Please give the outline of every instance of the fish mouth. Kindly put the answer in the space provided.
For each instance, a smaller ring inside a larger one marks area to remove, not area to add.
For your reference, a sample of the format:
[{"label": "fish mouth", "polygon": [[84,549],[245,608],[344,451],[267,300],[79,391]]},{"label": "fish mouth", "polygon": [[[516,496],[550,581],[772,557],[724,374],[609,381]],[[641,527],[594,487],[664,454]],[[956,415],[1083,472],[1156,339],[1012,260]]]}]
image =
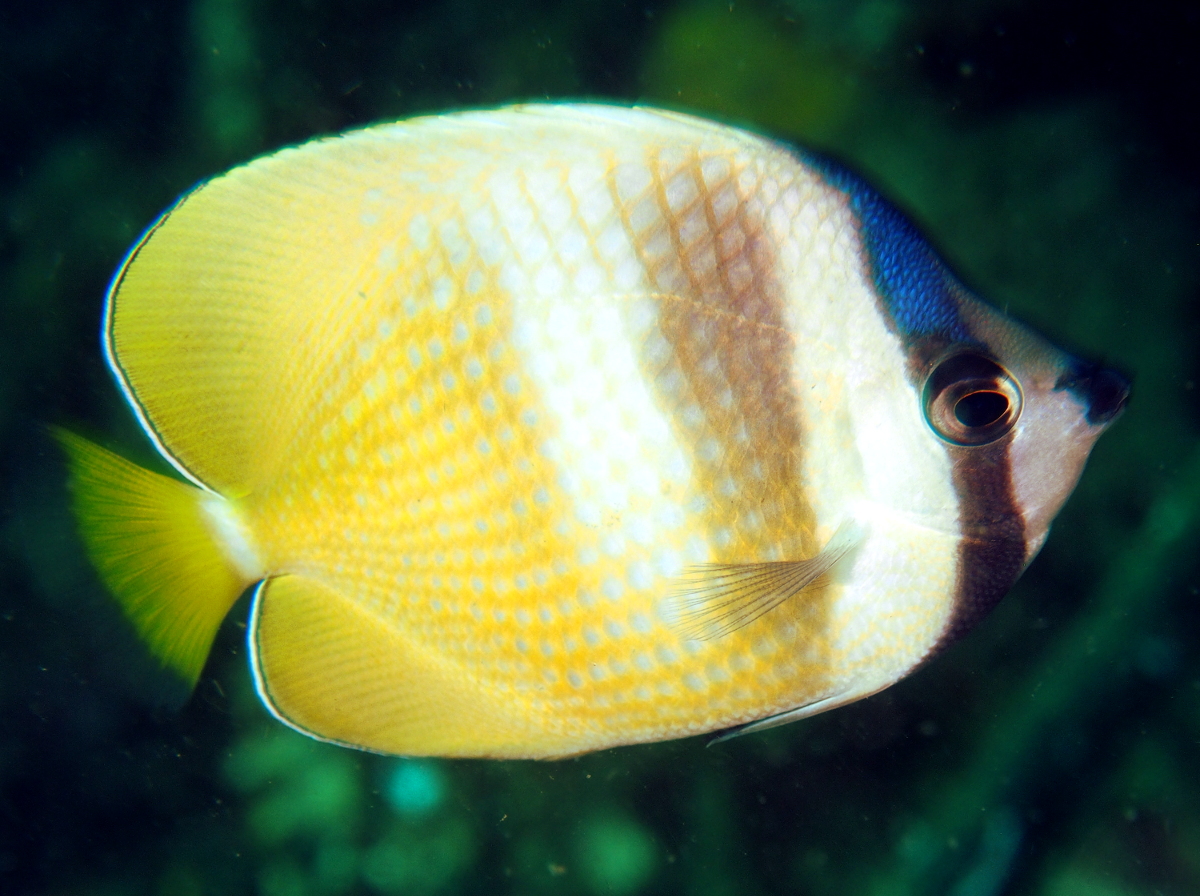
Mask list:
[{"label": "fish mouth", "polygon": [[1114,369],[1077,361],[1060,378],[1055,386],[1056,390],[1067,389],[1079,397],[1087,409],[1086,419],[1089,424],[1095,426],[1107,426],[1124,410],[1130,395],[1131,381],[1126,375]]}]

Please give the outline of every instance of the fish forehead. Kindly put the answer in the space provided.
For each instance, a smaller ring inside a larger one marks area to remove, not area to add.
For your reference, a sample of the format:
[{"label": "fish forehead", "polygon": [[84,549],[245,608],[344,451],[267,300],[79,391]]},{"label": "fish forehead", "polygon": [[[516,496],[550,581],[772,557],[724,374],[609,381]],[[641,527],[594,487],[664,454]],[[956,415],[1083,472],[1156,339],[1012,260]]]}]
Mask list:
[{"label": "fish forehead", "polygon": [[[869,693],[910,667],[940,630],[952,591],[954,498],[944,462],[925,435],[905,374],[903,353],[878,313],[849,209],[812,171],[774,147],[634,140],[589,147],[566,135],[513,162],[468,146],[353,194],[340,237],[363,262],[325,374],[313,381],[305,415],[278,474],[246,503],[277,569],[316,575],[408,633],[413,645],[497,691],[520,691],[550,716],[585,706],[611,742],[614,714],[639,740],[736,723],[842,693]],[[689,564],[809,558],[854,502],[893,508],[899,492],[940,537],[923,538],[895,512],[879,516],[880,536],[855,566],[859,573],[718,642],[685,641],[665,626],[660,605]],[[891,596],[878,574],[917,580],[881,627],[869,604]],[[878,663],[881,638],[894,663]]]}]

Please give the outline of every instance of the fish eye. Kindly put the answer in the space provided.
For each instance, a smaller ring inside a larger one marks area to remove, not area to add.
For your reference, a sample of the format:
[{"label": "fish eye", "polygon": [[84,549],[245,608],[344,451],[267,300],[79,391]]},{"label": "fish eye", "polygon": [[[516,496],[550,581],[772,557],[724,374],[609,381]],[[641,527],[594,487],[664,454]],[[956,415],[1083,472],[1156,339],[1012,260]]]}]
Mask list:
[{"label": "fish eye", "polygon": [[959,446],[980,446],[996,441],[1010,431],[1021,413],[1022,395],[1018,382],[1003,367],[990,358],[976,352],[966,351],[949,355],[936,365],[923,387],[925,419],[937,435],[946,441]]}]

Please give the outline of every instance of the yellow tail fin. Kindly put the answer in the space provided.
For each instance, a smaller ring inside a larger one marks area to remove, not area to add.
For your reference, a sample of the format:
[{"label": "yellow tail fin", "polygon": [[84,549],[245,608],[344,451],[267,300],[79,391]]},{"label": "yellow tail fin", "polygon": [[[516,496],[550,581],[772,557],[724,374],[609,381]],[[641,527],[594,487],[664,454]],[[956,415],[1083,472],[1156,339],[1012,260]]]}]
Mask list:
[{"label": "yellow tail fin", "polygon": [[91,561],[152,653],[193,687],[200,674],[221,621],[253,577],[233,563],[219,545],[209,504],[225,499],[138,466],[66,430],[53,427],[52,432],[67,454],[74,512]]}]

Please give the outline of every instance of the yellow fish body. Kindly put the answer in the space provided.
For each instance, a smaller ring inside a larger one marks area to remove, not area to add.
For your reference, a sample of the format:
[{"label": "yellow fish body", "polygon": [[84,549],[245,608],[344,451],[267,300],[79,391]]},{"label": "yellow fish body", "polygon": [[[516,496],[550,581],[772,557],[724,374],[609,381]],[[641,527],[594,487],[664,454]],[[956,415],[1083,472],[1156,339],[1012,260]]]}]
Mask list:
[{"label": "yellow fish body", "polygon": [[1067,356],[966,293],[892,207],[837,166],[740,130],[677,114],[618,107],[547,105],[445,115],[380,126],[278,152],[203,184],[161,217],[131,252],[109,291],[104,330],[108,361],[149,436],[190,485],[150,473],[66,433],[78,514],[91,557],[139,631],[164,663],[194,682],[221,620],[241,591],[257,581],[249,637],[257,690],[278,719],[317,738],[388,753],[543,758],[803,717],[870,695],[904,676],[993,605],[1033,556],[1079,475],[1092,443],[1126,400],[1125,381]]}]

